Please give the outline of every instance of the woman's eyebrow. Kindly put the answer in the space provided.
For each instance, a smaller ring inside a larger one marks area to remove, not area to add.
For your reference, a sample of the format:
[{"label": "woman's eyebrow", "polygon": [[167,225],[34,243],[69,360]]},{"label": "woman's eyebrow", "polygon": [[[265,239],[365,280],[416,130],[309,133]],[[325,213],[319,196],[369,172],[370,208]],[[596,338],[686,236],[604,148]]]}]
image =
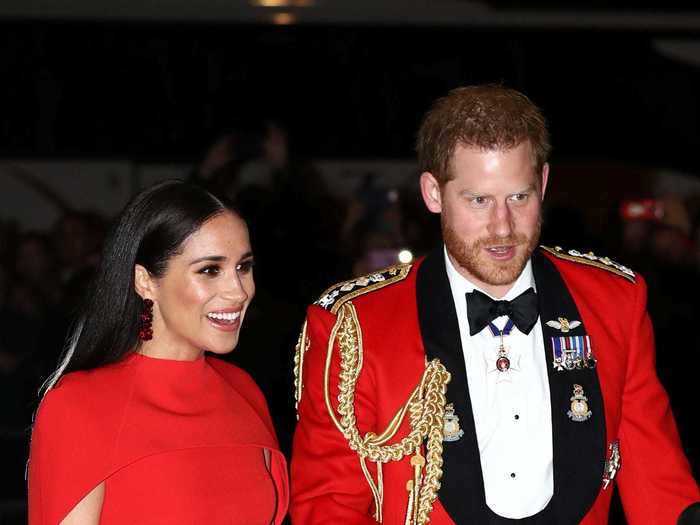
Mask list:
[{"label": "woman's eyebrow", "polygon": [[210,256],[206,256],[195,259],[188,264],[192,265],[201,262],[207,261],[212,262],[220,262],[224,261],[228,258],[227,257],[219,255],[208,255]]}]

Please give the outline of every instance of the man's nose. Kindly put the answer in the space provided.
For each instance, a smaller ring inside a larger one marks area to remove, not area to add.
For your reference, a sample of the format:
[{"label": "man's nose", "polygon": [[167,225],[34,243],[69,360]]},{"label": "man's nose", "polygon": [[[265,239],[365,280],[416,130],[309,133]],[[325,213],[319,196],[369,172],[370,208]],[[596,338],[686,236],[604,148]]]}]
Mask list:
[{"label": "man's nose", "polygon": [[493,209],[489,229],[490,229],[489,234],[499,237],[507,237],[511,235],[514,229],[512,212],[506,203],[498,203]]}]

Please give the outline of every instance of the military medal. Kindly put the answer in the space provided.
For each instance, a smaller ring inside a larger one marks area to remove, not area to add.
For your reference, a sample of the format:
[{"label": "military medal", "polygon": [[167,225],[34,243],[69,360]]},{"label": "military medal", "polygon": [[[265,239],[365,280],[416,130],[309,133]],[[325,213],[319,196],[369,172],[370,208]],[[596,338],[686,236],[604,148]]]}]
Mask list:
[{"label": "military medal", "polygon": [[571,402],[570,409],[567,413],[568,417],[573,421],[578,422],[582,422],[587,420],[591,417],[592,413],[589,409],[587,401],[588,401],[587,397],[584,394],[583,386],[574,383],[573,388],[573,395],[570,399]]},{"label": "military medal", "polygon": [[603,489],[607,489],[609,485],[613,480],[621,467],[621,457],[619,447],[619,440],[615,440],[609,444],[608,451],[609,449],[609,455],[605,462],[603,480]]},{"label": "military medal", "polygon": [[464,435],[464,431],[459,427],[459,417],[454,412],[454,407],[452,403],[448,403],[445,407],[443,430],[443,441],[448,442],[454,442],[459,440]]},{"label": "military medal", "polygon": [[597,361],[593,355],[589,336],[583,335],[581,336],[560,336],[551,338],[553,357],[553,367],[559,371],[587,368],[595,368]]},{"label": "military medal", "polygon": [[499,372],[505,372],[510,369],[511,363],[506,349],[504,343],[504,337],[510,334],[514,326],[513,320],[508,319],[507,323],[501,331],[491,321],[488,325],[491,332],[494,337],[500,337],[500,341],[496,363],[496,367]]},{"label": "military medal", "polygon": [[496,366],[498,370],[502,372],[506,371],[510,369],[510,361],[507,356],[507,352],[502,344],[499,349],[498,357],[496,361]]}]

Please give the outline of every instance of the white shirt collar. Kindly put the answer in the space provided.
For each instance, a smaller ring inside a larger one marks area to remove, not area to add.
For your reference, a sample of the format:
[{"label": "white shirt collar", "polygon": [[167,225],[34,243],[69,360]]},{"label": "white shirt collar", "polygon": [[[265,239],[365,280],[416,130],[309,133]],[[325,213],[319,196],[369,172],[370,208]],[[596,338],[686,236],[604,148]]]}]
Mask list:
[{"label": "white shirt collar", "polygon": [[[496,299],[482,289],[475,285],[469,280],[459,273],[452,263],[447,253],[446,247],[444,247],[444,254],[446,270],[451,289],[460,327],[467,326],[466,334],[469,334],[468,326],[466,298],[466,294],[470,293],[476,289],[481,292],[496,300]],[[536,291],[536,287],[533,274],[531,260],[528,260],[526,266],[508,291],[501,300],[511,300],[513,299],[531,287]]]}]

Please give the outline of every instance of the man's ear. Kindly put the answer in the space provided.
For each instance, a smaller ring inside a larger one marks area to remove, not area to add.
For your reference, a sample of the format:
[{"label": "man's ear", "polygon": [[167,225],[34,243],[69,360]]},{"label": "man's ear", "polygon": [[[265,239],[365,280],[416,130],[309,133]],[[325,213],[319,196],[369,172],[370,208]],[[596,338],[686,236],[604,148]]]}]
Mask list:
[{"label": "man's ear", "polygon": [[542,201],[544,198],[548,180],[549,171],[550,167],[548,163],[545,163],[543,166],[541,176],[541,195]]},{"label": "man's ear", "polygon": [[134,280],[136,293],[143,299],[150,298],[148,299],[153,299],[155,284],[153,279],[147,269],[138,263],[134,267]]},{"label": "man's ear", "polygon": [[441,195],[440,186],[436,178],[429,172],[423,172],[420,177],[420,183],[421,193],[425,204],[429,211],[436,213],[441,213],[442,209]]}]

